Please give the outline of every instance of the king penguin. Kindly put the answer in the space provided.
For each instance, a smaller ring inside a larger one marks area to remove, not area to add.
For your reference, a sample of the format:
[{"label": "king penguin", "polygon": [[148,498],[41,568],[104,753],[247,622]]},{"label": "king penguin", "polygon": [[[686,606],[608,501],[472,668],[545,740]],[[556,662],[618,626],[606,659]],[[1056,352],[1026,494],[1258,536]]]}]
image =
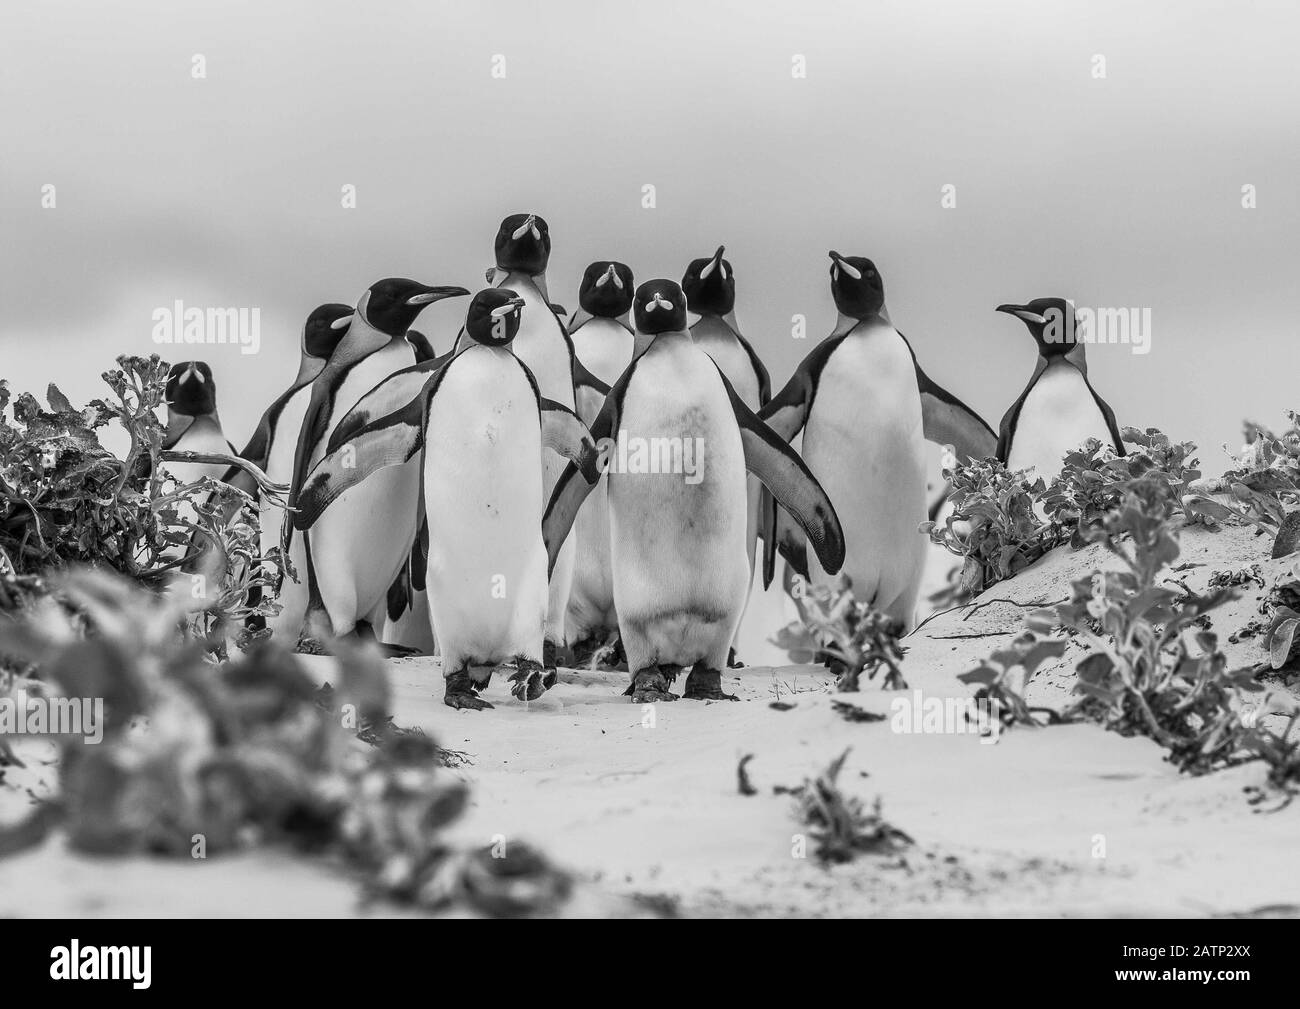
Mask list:
[{"label": "king penguin", "polygon": [[1022,393],[1002,418],[996,456],[1011,470],[1032,469],[1048,483],[1060,473],[1064,456],[1091,437],[1112,445],[1118,456],[1126,455],[1113,410],[1097,393],[1088,379],[1084,343],[1075,341],[1075,308],[1072,302],[1059,298],[1037,298],[1024,305],[1002,304],[995,311],[1013,315],[1023,322],[1035,340],[1039,354],[1033,374]]},{"label": "king penguin", "polygon": [[[803,429],[802,458],[824,488],[844,521],[847,555],[843,568],[856,599],[874,606],[912,629],[929,540],[917,528],[927,518],[925,439],[955,446],[958,457],[983,458],[993,454],[997,441],[990,427],[966,405],[931,381],[921,369],[909,343],[888,319],[881,276],[870,259],[831,252],[831,290],[839,315],[835,329],[802,362],[791,379],[759,414],[787,441]],[[813,563],[800,546],[783,537],[779,548],[798,573],[820,584],[835,585],[834,572]],[[777,542],[773,515],[765,516],[764,585],[771,584]]]},{"label": "king penguin", "polygon": [[[386,470],[337,503],[328,516],[303,538],[303,565],[298,574],[306,579],[308,602],[301,635],[301,647],[318,651],[330,638],[361,630],[372,632],[386,617],[387,592],[408,560],[418,527],[419,467],[410,465]],[[394,373],[416,365],[415,353],[403,335],[426,306],[446,298],[469,295],[464,287],[430,286],[403,278],[389,278],[373,284],[359,299],[346,333],[313,383],[295,451],[289,504],[295,502],[311,466],[324,456],[331,432],[362,396]],[[296,521],[285,523],[282,545],[291,551]]]},{"label": "king penguin", "polygon": [[[453,708],[480,709],[493,706],[479,696],[497,665],[514,663],[512,694],[522,700],[534,700],[556,681],[555,670],[544,671],[541,661],[547,602],[547,556],[542,537],[542,447],[546,444],[596,479],[596,449],[584,425],[569,408],[542,397],[530,371],[511,351],[527,301],[508,288],[491,288],[478,293],[469,306],[460,351],[434,371],[424,371],[421,389],[402,407],[355,430],[314,469],[299,498],[300,512],[295,518],[303,528],[317,528],[343,500],[389,469],[415,463],[420,470],[428,533],[427,587],[431,621],[437,631],[445,680],[444,702]],[[390,392],[409,388],[398,378],[389,380]]]},{"label": "king penguin", "polygon": [[[302,422],[310,397],[312,384],[349,328],[354,311],[353,307],[340,303],[318,305],[305,320],[301,334],[299,366],[294,382],[264,410],[252,437],[238,455],[260,467],[273,482],[289,485],[293,477],[293,462]],[[223,479],[258,500],[263,555],[279,544],[285,511],[279,504],[259,494],[255,481],[243,469],[231,468]],[[284,578],[277,598],[281,611],[266,622],[273,634],[292,636],[295,643],[306,610],[307,596],[305,582]],[[293,544],[291,562],[300,574],[305,561],[301,539]]]},{"label": "king penguin", "polygon": [[[730,262],[723,258],[725,247],[719,246],[713,256],[694,260],[688,266],[681,285],[686,296],[688,310],[700,316],[690,329],[693,338],[717,364],[747,406],[756,413],[771,399],[771,389],[768,371],[751,345],[740,332],[735,313],[735,276]],[[753,570],[759,526],[761,483],[752,476],[748,479],[747,548]],[[728,664],[736,665],[734,642]]]},{"label": "king penguin", "polygon": [[[678,283],[660,279],[641,284],[634,297],[635,357],[611,390],[590,432],[606,456],[613,582],[620,635],[632,680],[627,692],[638,703],[676,700],[668,688],[681,670],[690,668],[683,696],[694,699],[734,699],[721,689],[721,672],[745,605],[751,565],[745,555],[746,469],[757,475],[798,522],[828,571],[837,571],[844,557],[843,533],[830,500],[795,453],[749,409],[714,361],[693,340],[687,329],[686,298]],[[556,558],[582,504],[598,480],[570,464],[556,485],[542,525],[551,565]],[[618,456],[608,454],[617,437]]]},{"label": "king penguin", "polygon": [[[580,285],[578,308],[567,324],[575,353],[575,373],[580,369],[590,378],[575,383],[576,411],[585,424],[593,423],[609,389],[632,360],[634,336],[628,320],[634,293],[633,273],[623,262],[597,261],[587,267]],[[583,643],[596,647],[617,629],[610,561],[609,522],[606,488],[603,481],[582,507],[575,523],[576,553],[573,580],[566,617],[566,639],[575,650]]]},{"label": "king penguin", "polygon": [[[551,252],[551,238],[546,220],[534,213],[517,213],[503,219],[494,241],[495,267],[489,271],[490,283],[513,290],[525,303],[518,335],[513,344],[513,351],[535,377],[542,396],[572,409],[576,406],[573,346],[562,319],[554,312],[547,289],[546,272]],[[565,620],[572,583],[576,549],[574,543],[568,543],[551,577],[548,594],[545,664],[552,666],[566,639]],[[543,495],[549,495],[564,467],[565,460],[549,450],[543,450]],[[467,336],[462,332],[458,347],[466,344]]]},{"label": "king penguin", "polygon": [[[165,388],[164,397],[168,408],[166,429],[161,448],[169,450],[232,455],[236,452],[224,434],[216,403],[216,390],[211,369],[207,363],[200,361],[186,361],[171,366]],[[210,463],[170,462],[165,467],[180,484],[187,484],[205,477],[220,480],[229,467],[223,462]]]}]

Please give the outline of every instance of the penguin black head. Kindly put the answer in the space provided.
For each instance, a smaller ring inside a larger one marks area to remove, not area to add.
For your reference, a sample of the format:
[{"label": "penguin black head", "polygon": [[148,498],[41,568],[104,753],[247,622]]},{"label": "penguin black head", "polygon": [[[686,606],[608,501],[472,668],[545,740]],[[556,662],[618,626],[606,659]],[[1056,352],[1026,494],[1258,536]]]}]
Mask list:
[{"label": "penguin black head", "polygon": [[1075,310],[1073,303],[1066,299],[1058,298],[1036,298],[1024,305],[1006,304],[998,306],[996,311],[1013,315],[1022,320],[1037,343],[1040,355],[1046,358],[1065,355],[1075,348],[1074,334]]},{"label": "penguin black head", "polygon": [[697,314],[724,316],[733,310],[735,299],[735,284],[731,264],[723,258],[724,247],[720,245],[712,257],[693,260],[688,267],[681,284],[687,299],[689,309]]},{"label": "penguin black head", "polygon": [[832,250],[828,253],[832,260],[831,273],[833,298],[839,311],[850,318],[867,319],[880,313],[884,306],[883,280],[871,260],[858,256],[845,257]]},{"label": "penguin black head", "polygon": [[421,310],[429,304],[444,298],[468,295],[469,291],[463,288],[454,286],[429,286],[404,278],[388,278],[372,284],[364,298],[363,314],[367,322],[381,333],[393,337],[400,337],[408,330]]},{"label": "penguin black head", "polygon": [[666,279],[657,279],[642,284],[636,291],[633,306],[635,328],[639,332],[652,335],[667,332],[685,330],[687,322],[685,294],[677,283]]},{"label": "penguin black head", "polygon": [[165,399],[170,409],[177,414],[195,417],[214,413],[216,409],[215,388],[210,367],[203,361],[179,362],[171,367],[165,388]]},{"label": "penguin black head", "polygon": [[328,359],[349,329],[354,313],[353,307],[339,303],[329,303],[317,307],[308,317],[304,325],[303,336],[303,349],[310,356],[324,360]]},{"label": "penguin black head", "polygon": [[473,297],[467,313],[465,326],[467,334],[476,342],[488,346],[508,346],[516,336],[519,328],[524,301],[516,292],[507,288],[489,288],[479,292]]},{"label": "penguin black head", "polygon": [[587,267],[580,285],[579,300],[581,308],[594,317],[617,318],[628,312],[632,305],[634,293],[632,270],[623,263],[611,261],[595,261]]},{"label": "penguin black head", "polygon": [[537,276],[546,270],[551,249],[551,241],[547,223],[539,216],[530,213],[510,215],[504,219],[498,231],[495,241],[496,264],[498,268],[510,272],[520,272],[530,276]]}]

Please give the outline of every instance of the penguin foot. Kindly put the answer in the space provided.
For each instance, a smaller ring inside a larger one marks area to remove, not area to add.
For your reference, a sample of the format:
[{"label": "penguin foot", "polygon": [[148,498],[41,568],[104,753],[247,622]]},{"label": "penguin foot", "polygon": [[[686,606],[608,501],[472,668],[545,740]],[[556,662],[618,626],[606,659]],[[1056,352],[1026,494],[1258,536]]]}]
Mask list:
[{"label": "penguin foot", "polygon": [[389,643],[380,643],[379,648],[381,652],[385,657],[394,658],[401,658],[424,655],[425,654],[420,648]]},{"label": "penguin foot", "polygon": [[734,648],[730,648],[728,656],[727,663],[728,668],[732,669],[739,668],[745,668],[745,664],[737,658],[736,651]]},{"label": "penguin foot", "polygon": [[517,669],[509,678],[514,685],[511,690],[512,695],[521,700],[529,701],[537,699],[557,683],[558,675],[556,669],[544,670],[541,663],[521,657],[517,660]]},{"label": "penguin foot", "polygon": [[676,701],[679,697],[669,691],[670,679],[657,668],[648,668],[638,672],[625,692],[625,696],[631,696],[634,703],[654,703],[660,701]]},{"label": "penguin foot", "polygon": [[682,696],[688,699],[703,700],[724,700],[739,701],[737,696],[723,692],[721,688],[721,674],[719,670],[710,669],[697,664],[688,675]]},{"label": "penguin foot", "polygon": [[478,697],[477,693],[480,688],[472,679],[467,671],[460,670],[447,676],[445,683],[444,704],[455,709],[475,710],[492,709],[494,705]]}]

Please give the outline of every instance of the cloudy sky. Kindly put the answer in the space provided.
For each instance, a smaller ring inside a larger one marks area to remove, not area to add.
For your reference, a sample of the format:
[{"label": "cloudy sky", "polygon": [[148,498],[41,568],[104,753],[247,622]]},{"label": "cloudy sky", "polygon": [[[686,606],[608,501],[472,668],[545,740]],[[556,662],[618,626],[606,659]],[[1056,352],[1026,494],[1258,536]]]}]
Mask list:
[{"label": "cloudy sky", "polygon": [[[1155,425],[1200,443],[1205,463],[1222,466],[1221,444],[1238,445],[1243,415],[1276,425],[1300,400],[1294,293],[1300,268],[1300,75],[1294,49],[1298,18],[1286,5],[1170,2],[566,2],[73,3],[8,0],[0,7],[0,376],[37,392],[53,379],[77,402],[102,392],[98,376],[119,352],[150,353],[153,309],[173,304],[261,308],[262,353],[246,357],[233,347],[160,348],[172,359],[203,355],[215,370],[228,436],[241,444],[269,399],[294,375],[301,319],[321,301],[354,301],[369,283],[389,274],[480,287],[499,219],[531,209],[548,218],[554,239],[551,297],[572,307],[583,266],[600,257],[626,260],[640,279],[680,277],[687,262],[725,242],[738,277],[738,318],[780,385],[812,343],[791,338],[791,317],[806,315],[810,341],[832,327],[826,249],[873,257],[883,273],[891,315],[932,375],[996,423],[1033,369],[1033,344],[1019,323],[992,310],[999,303],[1061,293],[1086,306],[1150,308],[1151,353],[1139,357],[1123,346],[1091,348],[1093,381],[1125,424]],[[427,311],[421,325],[444,347],[464,308],[453,300]],[[341,207],[342,186],[356,186],[356,209]],[[1242,208],[1242,186],[1255,186],[1257,208]],[[57,206],[42,209],[42,186],[53,184]],[[807,78],[791,77],[794,56],[805,57]],[[956,207],[941,206],[942,187],[955,186]],[[643,185],[655,186],[656,207],[642,207]],[[505,79],[491,76],[495,56],[505,56]],[[206,78],[192,76],[196,54],[205,60]]]}]

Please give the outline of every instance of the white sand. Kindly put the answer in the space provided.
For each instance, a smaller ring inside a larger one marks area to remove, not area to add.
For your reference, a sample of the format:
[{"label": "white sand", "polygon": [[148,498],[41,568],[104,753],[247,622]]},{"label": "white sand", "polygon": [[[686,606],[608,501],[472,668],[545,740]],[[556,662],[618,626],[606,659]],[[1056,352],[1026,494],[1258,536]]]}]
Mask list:
[{"label": "white sand", "polygon": [[[836,698],[885,714],[895,696],[871,684],[859,695],[830,695],[825,673],[813,667],[752,667],[726,674],[723,685],[742,696],[741,703],[680,701],[655,707],[653,727],[642,724],[647,712],[621,695],[627,674],[566,671],[555,689],[531,705],[514,701],[501,677],[486,692],[496,710],[462,713],[444,707],[437,659],[408,659],[392,663],[397,722],[425,727],[444,746],[469,752],[474,763],[460,771],[473,785],[473,806],[452,834],[468,846],[526,838],[591,880],[572,913],[628,913],[631,894],[685,914],[832,915],[1190,915],[1300,912],[1300,876],[1293,869],[1300,838],[1300,802],[1275,814],[1254,812],[1241,789],[1264,782],[1261,763],[1198,778],[1180,776],[1150,740],[1123,738],[1090,725],[1012,730],[991,746],[972,734],[898,734],[888,722],[850,723],[831,710]],[[359,913],[355,885],[329,867],[268,852],[182,865],[139,859],[105,862],[69,855],[58,842],[0,864],[0,915],[343,915]],[[918,841],[903,859],[868,856],[830,870],[792,855],[792,836],[800,832],[790,797],[771,793],[818,772],[848,746],[853,749],[839,783],[869,801],[880,794],[885,817]],[[952,637],[1018,630],[1023,610],[1001,603],[936,618],[910,639],[904,669],[911,687],[939,696],[965,697],[969,691],[955,678],[1010,635]],[[1193,530],[1184,534],[1183,560],[1203,565],[1177,575],[1201,588],[1212,570],[1259,560],[1267,576],[1295,562],[1267,561],[1267,541],[1240,529],[1214,534]],[[984,598],[1061,599],[1069,582],[1104,560],[1100,548],[1056,553]],[[1059,705],[1067,699],[1074,649],[1031,688],[1034,702]],[[1223,639],[1253,615],[1260,593],[1256,591],[1213,617]],[[1235,665],[1260,661],[1262,647],[1257,641],[1226,646]],[[738,794],[736,766],[746,752],[756,796]],[[19,792],[0,787],[0,815],[15,816]],[[330,660],[310,660],[319,676],[329,676]],[[778,694],[795,709],[781,712],[768,706]]]}]

